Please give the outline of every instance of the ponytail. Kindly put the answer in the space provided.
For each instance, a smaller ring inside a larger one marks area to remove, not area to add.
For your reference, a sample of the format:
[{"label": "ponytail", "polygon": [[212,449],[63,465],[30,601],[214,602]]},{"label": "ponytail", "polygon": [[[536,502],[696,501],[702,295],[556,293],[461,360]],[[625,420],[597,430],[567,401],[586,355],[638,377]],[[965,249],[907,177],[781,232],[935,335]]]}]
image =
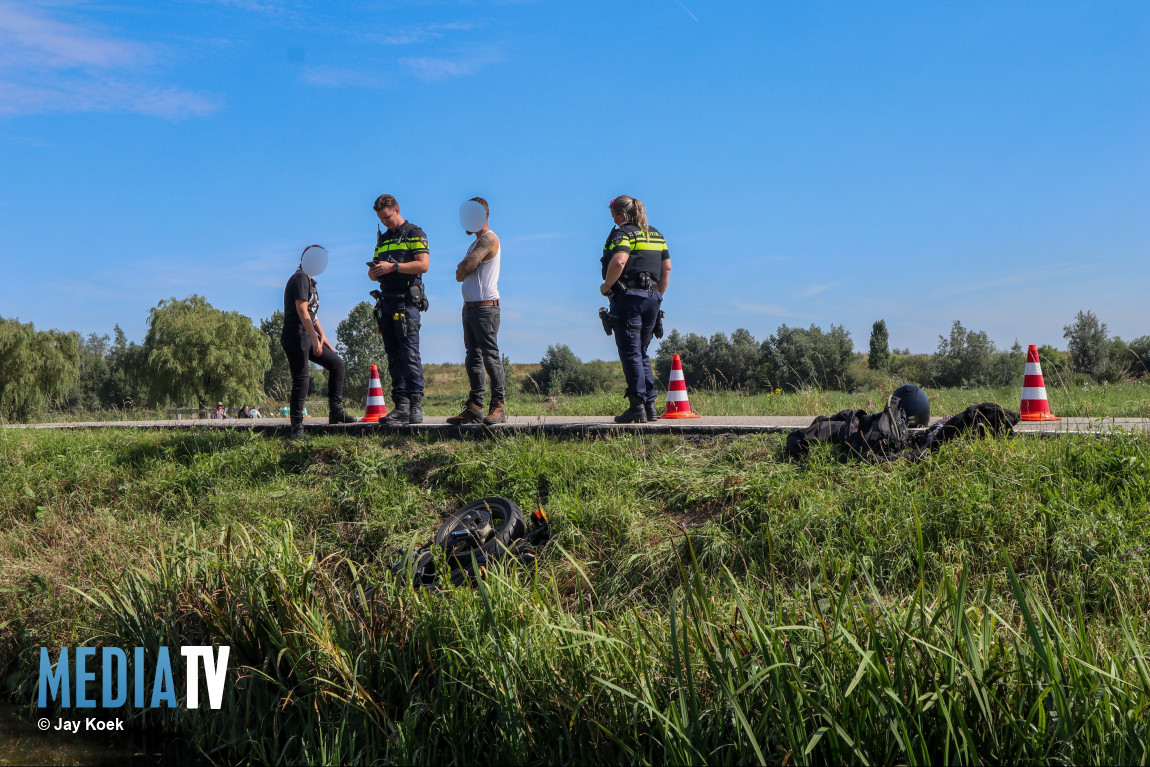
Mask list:
[{"label": "ponytail", "polygon": [[634,223],[647,234],[649,227],[645,211],[645,207],[641,201],[637,199],[634,199],[635,214],[634,215]]},{"label": "ponytail", "polygon": [[610,208],[615,211],[623,213],[625,217],[625,222],[634,224],[646,233],[650,230],[644,206],[641,200],[624,195],[620,195],[611,201]]}]

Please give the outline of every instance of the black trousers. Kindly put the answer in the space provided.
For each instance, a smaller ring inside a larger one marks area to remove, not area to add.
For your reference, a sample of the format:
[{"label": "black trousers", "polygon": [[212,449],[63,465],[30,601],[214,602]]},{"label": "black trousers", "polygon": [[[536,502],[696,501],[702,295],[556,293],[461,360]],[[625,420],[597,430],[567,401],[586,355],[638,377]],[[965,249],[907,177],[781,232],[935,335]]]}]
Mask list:
[{"label": "black trousers", "polygon": [[281,344],[287,356],[292,377],[292,388],[289,402],[291,420],[295,422],[302,420],[303,408],[308,392],[310,380],[308,361],[314,362],[328,371],[328,389],[329,403],[342,403],[345,374],[345,363],[329,346],[322,346],[322,354],[316,355],[306,335],[300,335],[294,339],[281,334]]},{"label": "black trousers", "polygon": [[497,341],[497,335],[500,324],[500,308],[496,306],[463,307],[462,317],[466,355],[465,361],[470,387],[469,401],[482,407],[486,386],[485,374],[491,378],[492,387],[491,404],[505,401],[505,374]]}]

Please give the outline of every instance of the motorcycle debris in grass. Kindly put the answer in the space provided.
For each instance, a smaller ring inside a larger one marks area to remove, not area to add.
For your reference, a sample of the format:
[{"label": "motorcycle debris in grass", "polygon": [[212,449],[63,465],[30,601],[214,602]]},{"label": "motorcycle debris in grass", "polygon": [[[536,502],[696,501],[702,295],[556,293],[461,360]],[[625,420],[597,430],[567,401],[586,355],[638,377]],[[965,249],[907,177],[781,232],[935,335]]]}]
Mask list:
[{"label": "motorcycle debris in grass", "polygon": [[[446,585],[459,586],[484,576],[491,567],[501,564],[512,563],[533,571],[536,565],[538,549],[550,539],[550,523],[542,507],[532,512],[529,521],[515,502],[503,497],[489,497],[474,501],[448,516],[432,540],[413,551],[400,550],[401,559],[391,567],[391,574],[402,584],[410,577],[413,588],[440,588]],[[446,572],[438,571],[434,551],[443,549]]]}]

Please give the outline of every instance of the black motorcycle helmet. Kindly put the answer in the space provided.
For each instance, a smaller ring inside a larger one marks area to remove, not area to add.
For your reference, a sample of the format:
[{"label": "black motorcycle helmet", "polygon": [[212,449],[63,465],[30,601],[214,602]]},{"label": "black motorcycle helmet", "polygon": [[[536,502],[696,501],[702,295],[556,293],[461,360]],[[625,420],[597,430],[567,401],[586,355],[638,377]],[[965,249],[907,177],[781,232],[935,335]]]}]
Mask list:
[{"label": "black motorcycle helmet", "polygon": [[905,384],[894,391],[892,396],[899,398],[901,407],[906,415],[908,427],[925,427],[929,424],[930,414],[930,401],[925,391],[919,387],[911,384]]}]

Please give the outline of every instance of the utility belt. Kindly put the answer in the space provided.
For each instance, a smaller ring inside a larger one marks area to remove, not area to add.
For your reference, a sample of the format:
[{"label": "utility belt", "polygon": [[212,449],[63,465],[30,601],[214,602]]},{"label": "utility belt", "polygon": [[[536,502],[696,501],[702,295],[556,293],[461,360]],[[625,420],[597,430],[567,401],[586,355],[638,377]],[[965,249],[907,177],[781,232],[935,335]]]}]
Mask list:
[{"label": "utility belt", "polygon": [[[598,312],[605,334],[611,337],[613,330],[614,318],[606,308],[600,308]],[[663,339],[664,331],[663,321],[666,315],[664,311],[660,310],[657,314],[655,323],[653,329],[654,338]]]},{"label": "utility belt", "polygon": [[631,290],[636,289],[651,292],[657,291],[658,287],[658,281],[656,277],[648,272],[640,272],[630,275],[621,275],[612,288],[612,295],[618,295],[627,290]]},{"label": "utility belt", "polygon": [[[407,306],[417,307],[420,312],[427,311],[428,301],[422,283],[414,283],[402,292],[373,290],[369,293],[377,300],[373,312],[380,334],[384,334],[384,328],[390,325],[397,336],[404,337],[418,334],[421,324],[418,317],[411,318],[407,317]],[[396,312],[396,304],[400,305]]]},{"label": "utility belt", "polygon": [[420,312],[427,311],[429,306],[428,300],[422,283],[414,283],[401,291],[387,290],[371,290],[369,294],[377,300],[377,305],[382,302],[401,303],[417,306]]}]

